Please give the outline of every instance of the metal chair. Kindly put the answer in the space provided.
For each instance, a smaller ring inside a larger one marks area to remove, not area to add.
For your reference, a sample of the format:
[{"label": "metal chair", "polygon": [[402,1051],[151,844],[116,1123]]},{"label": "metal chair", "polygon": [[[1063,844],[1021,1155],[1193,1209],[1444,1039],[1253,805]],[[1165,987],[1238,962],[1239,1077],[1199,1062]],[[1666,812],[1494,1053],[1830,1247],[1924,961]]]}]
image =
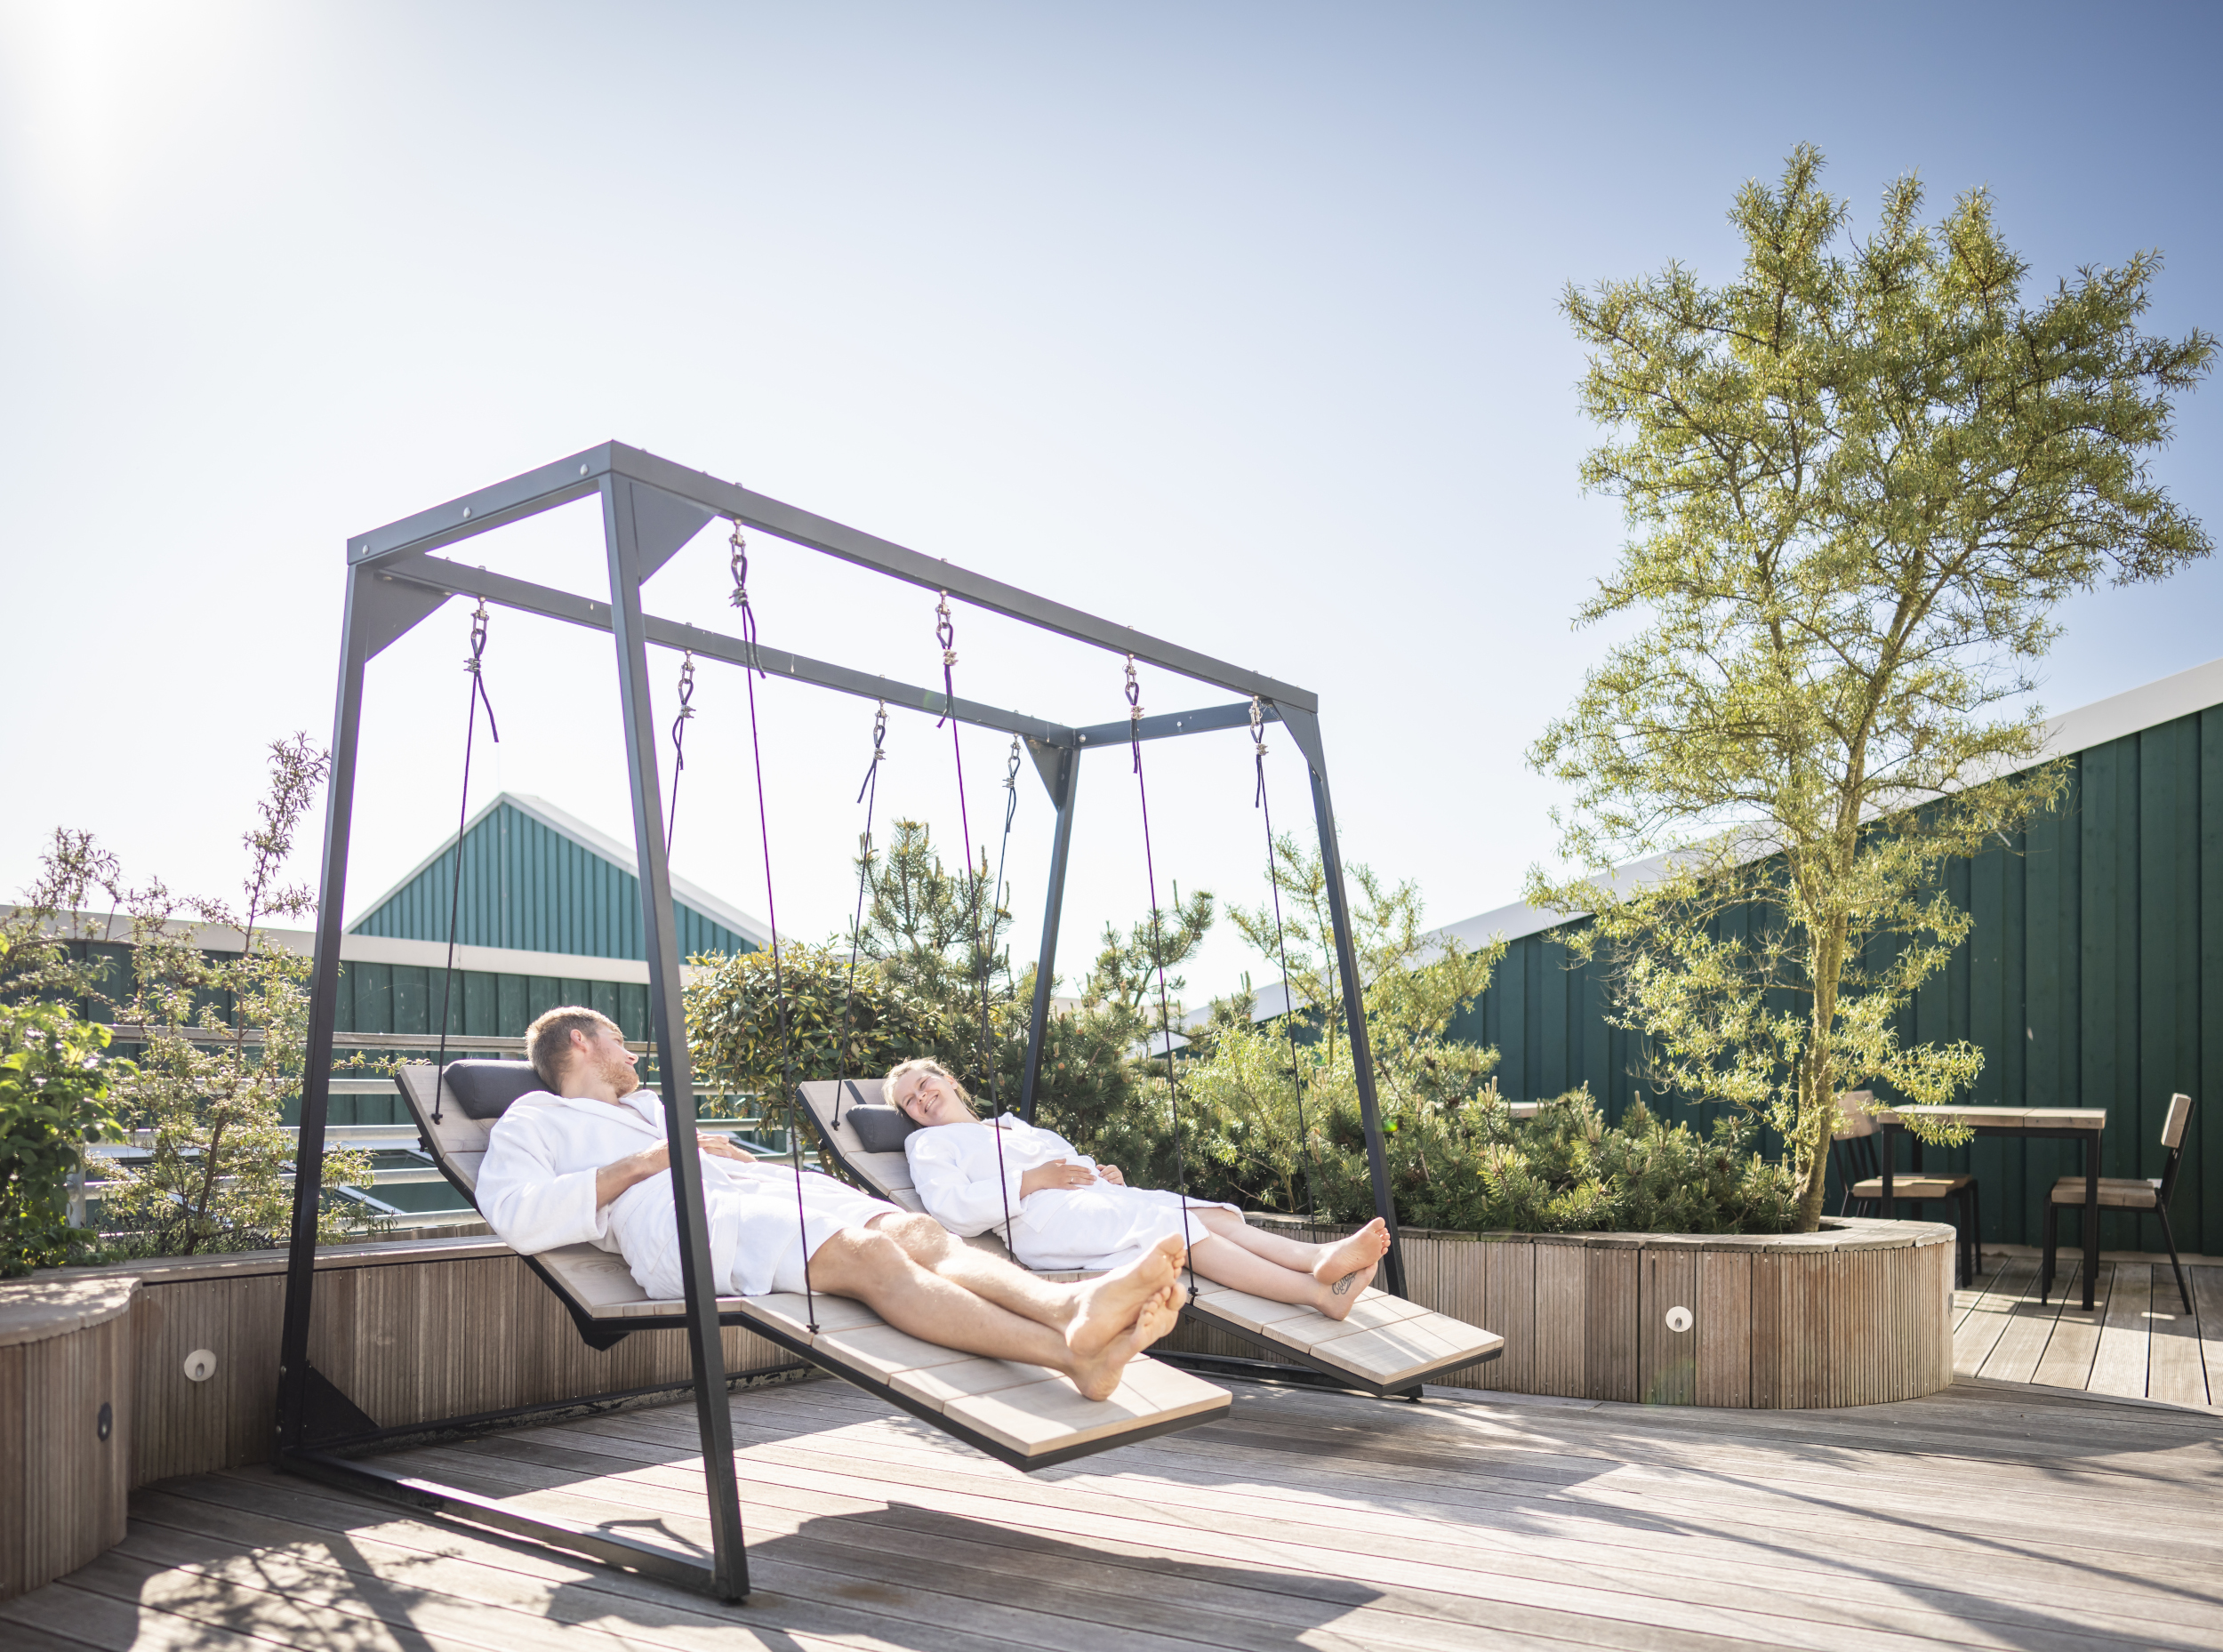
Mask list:
[{"label": "metal chair", "polygon": [[[2150,1214],[2158,1217],[2186,1313],[2194,1313],[2194,1305],[2168,1219],[2168,1209],[2177,1178],[2193,1106],[2191,1096],[2173,1093],[2160,1138],[2167,1152],[2162,1176],[2151,1179],[2101,1178],[2099,1183],[2099,1207],[2127,1210],[2139,1215]],[[2072,1207],[2081,1214],[2086,1197],[2086,1178],[2080,1175],[2060,1177],[2050,1191],[2040,1217],[2044,1235],[2040,1288],[2042,1303],[2055,1275],[2058,1212]]]},{"label": "metal chair", "polygon": [[1840,1215],[1896,1215],[1896,1206],[1912,1201],[1920,1208],[1930,1201],[1950,1201],[1955,1212],[1957,1285],[1970,1285],[1980,1268],[1979,1207],[1977,1178],[1967,1174],[1934,1175],[1916,1173],[1894,1175],[1891,1213],[1883,1212],[1882,1171],[1875,1121],[1869,1109],[1874,1100],[1872,1091],[1842,1093],[1836,1099],[1840,1121],[1832,1136],[1831,1157],[1845,1191]]}]

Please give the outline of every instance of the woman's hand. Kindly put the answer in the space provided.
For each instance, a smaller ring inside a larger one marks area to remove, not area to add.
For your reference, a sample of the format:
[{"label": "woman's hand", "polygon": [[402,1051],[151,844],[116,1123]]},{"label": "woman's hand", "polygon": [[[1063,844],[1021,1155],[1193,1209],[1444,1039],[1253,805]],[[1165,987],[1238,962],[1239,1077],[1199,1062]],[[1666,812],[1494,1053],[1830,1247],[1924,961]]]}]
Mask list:
[{"label": "woman's hand", "polygon": [[1096,1179],[1095,1170],[1065,1159],[1058,1159],[1027,1171],[1020,1183],[1020,1196],[1022,1199],[1037,1191],[1055,1190],[1071,1191],[1091,1186]]},{"label": "woman's hand", "polygon": [[1102,1180],[1112,1185],[1119,1186],[1127,1186],[1122,1172],[1115,1166],[1103,1165],[1098,1167],[1098,1174]]}]

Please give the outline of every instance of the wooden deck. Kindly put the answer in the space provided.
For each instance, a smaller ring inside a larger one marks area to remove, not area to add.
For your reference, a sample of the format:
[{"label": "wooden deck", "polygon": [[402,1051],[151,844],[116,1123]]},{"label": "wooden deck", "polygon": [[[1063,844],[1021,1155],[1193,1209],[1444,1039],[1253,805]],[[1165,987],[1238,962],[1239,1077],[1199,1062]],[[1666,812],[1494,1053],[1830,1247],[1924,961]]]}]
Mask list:
[{"label": "wooden deck", "polygon": [[2050,1302],[2038,1302],[2035,1257],[1986,1255],[1987,1272],[1972,1287],[1954,1293],[1954,1370],[1957,1376],[2056,1387],[2098,1394],[2223,1410],[2223,1266],[2188,1266],[2195,1312],[2187,1315],[2171,1269],[2166,1263],[2100,1263],[2092,1311],[2082,1310],[2081,1257],[2064,1253]]},{"label": "wooden deck", "polygon": [[[733,1608],[518,1544],[409,1519],[259,1469],[174,1480],[139,1493],[126,1543],[87,1568],[0,1608],[0,1640],[15,1652],[58,1648],[413,1652],[727,1652],[742,1648],[1055,1648],[1609,1647],[1979,1648],[2026,1652],[2223,1646],[2223,1421],[2199,1412],[1964,1382],[1926,1399],[1830,1412],[1718,1411],[1437,1391],[1422,1406],[1240,1383],[1230,1420],[1030,1477],[999,1466],[832,1381],[737,1394],[732,1403],[756,1595]],[[701,1480],[686,1407],[597,1418],[388,1458],[456,1484],[668,1541],[701,1538]]]}]

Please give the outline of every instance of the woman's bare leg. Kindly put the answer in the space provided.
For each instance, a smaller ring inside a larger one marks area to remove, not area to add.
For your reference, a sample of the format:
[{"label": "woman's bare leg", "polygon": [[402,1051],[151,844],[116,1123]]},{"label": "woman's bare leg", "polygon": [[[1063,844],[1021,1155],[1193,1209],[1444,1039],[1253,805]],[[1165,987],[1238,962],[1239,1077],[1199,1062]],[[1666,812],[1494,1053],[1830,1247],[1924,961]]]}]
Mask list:
[{"label": "woman's bare leg", "polygon": [[964,1242],[928,1215],[889,1214],[876,1218],[868,1226],[894,1239],[917,1264],[1011,1312],[1056,1330],[1076,1351],[1087,1355],[1121,1335],[1144,1303],[1172,1284],[1183,1261],[1179,1239],[1171,1236],[1134,1263],[1077,1285],[1044,1280],[996,1255]]},{"label": "woman's bare leg", "polygon": [[893,1236],[867,1228],[843,1230],[825,1240],[809,1258],[814,1286],[820,1290],[863,1301],[897,1329],[942,1347],[1056,1369],[1071,1378],[1084,1396],[1105,1399],[1116,1389],[1127,1363],[1168,1331],[1178,1317],[1178,1304],[1171,1284],[1141,1303],[1129,1326],[1087,1354],[1080,1351],[1059,1330],[1007,1310],[915,1263]]},{"label": "woman's bare leg", "polygon": [[1346,1239],[1328,1244],[1307,1244],[1248,1225],[1239,1213],[1220,1209],[1192,1210],[1191,1214],[1211,1235],[1232,1241],[1228,1246],[1200,1246],[1192,1254],[1192,1267],[1208,1279],[1274,1301],[1307,1303],[1334,1319],[1344,1319],[1359,1295],[1371,1280],[1388,1244],[1386,1227],[1378,1218]]}]

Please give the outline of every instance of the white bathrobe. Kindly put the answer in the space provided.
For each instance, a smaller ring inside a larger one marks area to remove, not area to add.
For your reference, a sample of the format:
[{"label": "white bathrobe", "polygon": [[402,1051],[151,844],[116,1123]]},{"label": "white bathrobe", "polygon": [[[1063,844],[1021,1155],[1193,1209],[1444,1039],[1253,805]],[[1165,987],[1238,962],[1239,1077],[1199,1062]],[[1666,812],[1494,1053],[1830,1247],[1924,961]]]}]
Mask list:
[{"label": "white bathrobe", "polygon": [[[1122,1186],[1100,1179],[1085,1188],[1042,1190],[1021,1199],[1019,1186],[1027,1170],[1063,1159],[1095,1170],[1095,1161],[1056,1134],[1006,1113],[991,1122],[971,1121],[920,1128],[907,1137],[904,1145],[915,1189],[929,1213],[956,1234],[967,1237],[994,1230],[1024,1266],[1039,1271],[1108,1269],[1136,1260],[1166,1235],[1184,1232],[1183,1200],[1172,1191]],[[1192,1215],[1187,1219],[1187,1239],[1192,1245],[1212,1237]],[[1238,1207],[1191,1199],[1190,1211]],[[1011,1217],[1007,1231],[1005,1217],[1007,1192]],[[1002,1165],[999,1182],[998,1143],[1000,1135]]]},{"label": "white bathrobe", "polygon": [[[654,1301],[684,1295],[670,1170],[637,1183],[607,1206],[597,1206],[594,1183],[599,1168],[666,1140],[661,1101],[643,1088],[615,1104],[537,1091],[514,1102],[493,1127],[476,1186],[478,1207],[496,1234],[520,1253],[532,1254],[581,1241],[622,1255],[635,1279]],[[803,1172],[800,1219],[795,1172],[780,1163],[747,1164],[705,1155],[701,1158],[710,1254],[719,1295],[752,1295],[803,1289],[802,1259],[834,1233],[898,1209],[815,1172]]]}]

